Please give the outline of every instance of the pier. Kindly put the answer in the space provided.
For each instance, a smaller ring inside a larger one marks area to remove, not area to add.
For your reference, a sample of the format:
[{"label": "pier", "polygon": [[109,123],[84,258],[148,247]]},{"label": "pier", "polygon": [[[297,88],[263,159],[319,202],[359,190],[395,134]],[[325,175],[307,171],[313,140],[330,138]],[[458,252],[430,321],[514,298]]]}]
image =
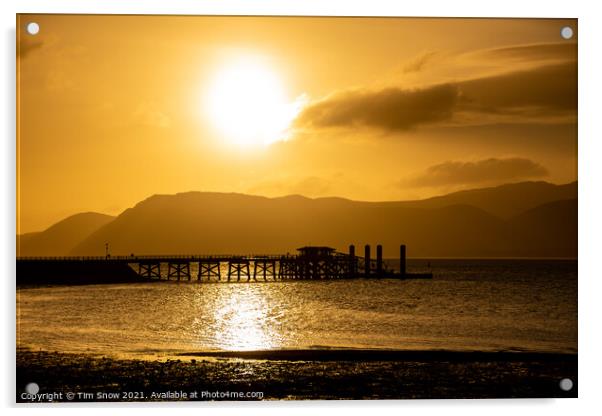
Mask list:
[{"label": "pier", "polygon": [[319,246],[308,246],[299,248],[296,255],[190,255],[114,256],[107,255],[103,257],[17,257],[17,283],[22,284],[37,284],[41,283],[76,284],[169,281],[208,282],[245,282],[303,280],[322,280],[368,278],[392,278],[397,279],[432,278],[432,273],[407,273],[406,268],[406,245],[400,245],[399,271],[388,267],[382,256],[382,246],[378,245],[376,251],[376,259],[372,259],[370,245],[364,246],[364,257],[356,256],[355,246],[350,244],[348,253],[337,252],[334,248]]}]

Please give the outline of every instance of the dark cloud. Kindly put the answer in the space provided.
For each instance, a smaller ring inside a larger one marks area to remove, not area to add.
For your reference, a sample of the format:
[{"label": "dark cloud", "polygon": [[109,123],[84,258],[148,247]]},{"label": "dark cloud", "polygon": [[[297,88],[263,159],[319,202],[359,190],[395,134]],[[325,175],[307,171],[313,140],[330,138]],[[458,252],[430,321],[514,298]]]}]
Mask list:
[{"label": "dark cloud", "polygon": [[462,94],[462,100],[456,111],[468,110],[480,112],[507,113],[528,115],[533,114],[545,117],[547,111],[551,116],[560,111],[565,112],[575,112],[577,105],[577,67],[574,62],[561,63],[494,76],[461,82],[458,86]]},{"label": "dark cloud", "polygon": [[362,91],[352,91],[341,93],[331,96],[304,109],[295,122],[297,126],[306,127],[332,127],[363,126],[379,128],[387,130],[406,130],[420,124],[426,124],[446,120],[451,117],[458,98],[458,90],[456,85],[439,85],[417,90],[404,90],[397,88],[387,88],[376,92]]},{"label": "dark cloud", "polygon": [[[574,44],[545,44],[512,47],[488,50],[473,54],[485,62],[495,62],[495,57],[513,57],[522,64],[507,65],[515,71],[477,76],[452,83],[434,85],[412,90],[394,87],[377,90],[354,90],[339,92],[307,106],[296,119],[295,126],[301,128],[350,127],[368,127],[380,129],[386,132],[400,131],[422,125],[430,125],[444,122],[460,125],[477,125],[507,123],[521,124],[534,122],[541,123],[575,121],[577,105],[577,64]],[[430,58],[428,54],[417,60],[411,70],[418,71]],[[483,55],[490,56],[486,60]]]},{"label": "dark cloud", "polygon": [[460,161],[449,161],[429,167],[421,174],[413,178],[400,182],[400,187],[430,187],[447,186],[468,185],[512,181],[543,177],[549,174],[545,167],[529,159],[516,157],[499,159],[493,158],[477,161],[464,162]]}]

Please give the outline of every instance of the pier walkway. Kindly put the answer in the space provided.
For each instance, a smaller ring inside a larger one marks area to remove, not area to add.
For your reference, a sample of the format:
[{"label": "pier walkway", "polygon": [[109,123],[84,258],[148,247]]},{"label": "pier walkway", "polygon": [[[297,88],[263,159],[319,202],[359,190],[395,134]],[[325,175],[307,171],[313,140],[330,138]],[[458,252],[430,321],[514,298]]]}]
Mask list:
[{"label": "pier walkway", "polygon": [[[330,247],[300,247],[296,255],[154,255],[59,257],[17,257],[17,282],[43,280],[41,276],[82,275],[87,281],[89,276],[110,274],[110,282],[122,276],[126,281],[151,281],[168,280],[208,282],[310,280],[365,278],[430,278],[430,274],[414,274],[406,273],[406,245],[400,245],[400,266],[397,272],[387,267],[382,257],[382,245],[377,246],[376,259],[371,259],[370,246],[366,244],[364,257],[356,256],[355,247],[351,245],[348,253],[341,253]],[[39,275],[39,279],[32,275]]]}]

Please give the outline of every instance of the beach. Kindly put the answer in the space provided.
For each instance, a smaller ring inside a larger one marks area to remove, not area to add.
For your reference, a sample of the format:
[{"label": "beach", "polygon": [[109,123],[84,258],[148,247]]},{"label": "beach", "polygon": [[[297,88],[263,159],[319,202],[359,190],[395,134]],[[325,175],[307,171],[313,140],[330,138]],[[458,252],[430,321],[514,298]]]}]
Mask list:
[{"label": "beach", "polygon": [[[442,351],[297,350],[293,351],[255,351],[216,353],[187,353],[179,358],[160,360],[117,359],[95,355],[21,350],[17,351],[17,402],[30,402],[37,399],[23,396],[25,386],[32,381],[40,385],[38,396],[44,393],[62,393],[56,401],[141,401],[186,400],[382,399],[505,398],[577,397],[577,355],[515,352],[497,353],[458,353]],[[573,390],[566,392],[558,387],[562,378],[571,378],[575,383]],[[89,393],[93,395],[85,397],[76,393]],[[75,394],[74,398],[68,399],[67,393]]]}]

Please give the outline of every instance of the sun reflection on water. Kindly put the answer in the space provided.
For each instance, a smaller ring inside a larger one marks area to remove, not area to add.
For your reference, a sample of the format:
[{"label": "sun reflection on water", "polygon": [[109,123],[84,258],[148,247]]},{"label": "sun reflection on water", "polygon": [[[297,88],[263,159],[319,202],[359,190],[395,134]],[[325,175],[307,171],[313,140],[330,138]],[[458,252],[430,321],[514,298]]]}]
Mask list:
[{"label": "sun reflection on water", "polygon": [[212,310],[212,320],[215,327],[214,338],[217,347],[224,350],[248,350],[269,349],[275,347],[277,335],[274,329],[269,323],[269,304],[261,292],[255,291],[245,287],[245,290],[220,291],[215,301],[215,306]]},{"label": "sun reflection on water", "polygon": [[[576,318],[576,262],[571,261],[561,268],[559,262],[545,263],[504,261],[496,265],[474,261],[471,266],[445,266],[445,278],[423,281],[366,280],[317,282],[202,284],[143,284],[103,285],[32,288],[20,290],[17,299],[18,323],[17,346],[45,350],[130,357],[229,350],[349,348],[494,350],[517,348],[542,351],[574,353],[577,349]],[[532,293],[539,293],[535,301]]]}]

